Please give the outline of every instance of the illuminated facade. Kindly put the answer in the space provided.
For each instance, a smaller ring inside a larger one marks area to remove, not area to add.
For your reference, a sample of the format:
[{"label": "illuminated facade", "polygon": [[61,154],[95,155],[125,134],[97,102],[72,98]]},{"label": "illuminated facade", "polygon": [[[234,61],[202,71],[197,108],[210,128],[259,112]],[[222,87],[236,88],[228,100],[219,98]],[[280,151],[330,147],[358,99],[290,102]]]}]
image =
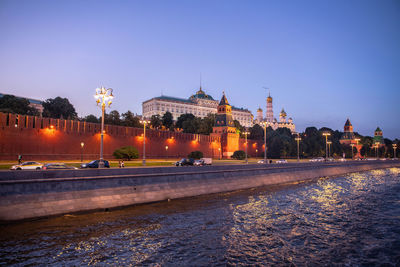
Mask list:
[{"label": "illuminated facade", "polygon": [[344,132],[339,141],[341,145],[347,145],[354,146],[357,150],[355,157],[357,158],[361,158],[360,149],[361,151],[362,146],[358,141],[360,140],[358,139],[357,139],[353,131],[353,127],[349,119],[347,119],[344,126]]},{"label": "illuminated facade", "polygon": [[[201,118],[206,117],[210,113],[215,114],[217,113],[218,101],[213,99],[210,95],[206,94],[201,87],[198,91],[188,99],[165,96],[155,97],[142,103],[142,113],[144,118],[150,118],[154,115],[158,115],[162,116],[165,112],[169,111],[173,115],[173,119],[177,120],[180,115],[190,113]],[[252,127],[253,116],[249,110],[232,106],[232,119],[239,121],[241,125],[248,127]]]},{"label": "illuminated facade", "polygon": [[279,128],[287,128],[293,133],[295,133],[295,125],[293,122],[292,118],[286,119],[287,115],[283,108],[279,115],[279,122],[273,115],[273,100],[270,94],[267,98],[266,103],[266,116],[264,119],[262,116],[262,109],[258,109],[257,114],[257,116],[255,122],[256,124],[260,124],[261,122],[265,122],[267,125],[267,127],[270,127],[275,130]]},{"label": "illuminated facade", "polygon": [[385,146],[385,144],[383,138],[383,134],[382,130],[378,127],[377,127],[374,133],[373,143],[379,147]]}]

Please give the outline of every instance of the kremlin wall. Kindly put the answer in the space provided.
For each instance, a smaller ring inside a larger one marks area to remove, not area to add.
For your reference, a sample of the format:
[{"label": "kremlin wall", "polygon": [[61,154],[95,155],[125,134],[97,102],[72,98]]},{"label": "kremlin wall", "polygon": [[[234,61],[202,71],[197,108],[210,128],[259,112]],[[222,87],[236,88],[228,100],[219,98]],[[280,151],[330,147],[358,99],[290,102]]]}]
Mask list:
[{"label": "kremlin wall", "polygon": [[[77,121],[11,114],[0,113],[0,160],[17,160],[17,155],[22,155],[23,161],[32,160],[69,160],[80,159],[82,152],[84,161],[99,159],[101,124]],[[146,129],[146,158],[158,158],[162,159],[171,158],[186,157],[190,152],[198,150],[204,152],[204,157],[221,158],[227,148],[224,144],[221,148],[221,137],[215,136],[201,135]],[[120,147],[130,145],[138,149],[140,158],[142,158],[143,138],[143,128],[138,128],[110,125],[105,125],[104,146],[104,156],[106,160],[113,159],[112,153]],[[259,141],[248,140],[249,144],[248,153],[250,157],[255,157],[258,151],[259,157],[263,148],[263,143]],[[240,138],[238,146],[240,150],[245,150],[245,140]],[[84,147],[80,148],[83,141]]]}]

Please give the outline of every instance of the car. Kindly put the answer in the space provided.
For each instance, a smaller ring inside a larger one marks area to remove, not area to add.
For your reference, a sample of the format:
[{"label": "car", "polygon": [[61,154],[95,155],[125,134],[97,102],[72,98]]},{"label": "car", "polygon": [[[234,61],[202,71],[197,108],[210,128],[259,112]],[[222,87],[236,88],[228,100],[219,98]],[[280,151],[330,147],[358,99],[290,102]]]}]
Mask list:
[{"label": "car", "polygon": [[201,166],[205,165],[205,164],[204,160],[200,159],[201,160],[195,160],[193,164],[195,166]]},{"label": "car", "polygon": [[335,161],[335,159],[331,157],[326,160],[331,162]]},{"label": "car", "polygon": [[176,166],[190,166],[194,165],[195,160],[192,158],[182,158],[181,160],[176,162],[175,165]]},{"label": "car", "polygon": [[283,159],[279,159],[281,160],[277,160],[276,163],[281,164],[288,163],[287,160]]},{"label": "car", "polygon": [[339,158],[338,161],[341,162],[345,162],[347,160],[344,158]]},{"label": "car", "polygon": [[212,158],[201,158],[200,161],[201,159],[204,163],[204,165],[212,165]]},{"label": "car", "polygon": [[308,161],[313,162],[323,162],[324,160],[324,158],[322,157],[319,157],[311,159]]},{"label": "car", "polygon": [[266,161],[262,159],[263,160],[259,160],[257,163],[261,164],[265,164],[266,162]]},{"label": "car", "polygon": [[9,169],[14,170],[41,170],[44,164],[32,161],[28,161],[17,165],[14,165]]},{"label": "car", "polygon": [[[100,160],[94,160],[88,163],[81,164],[81,168],[99,168],[99,164]],[[104,167],[109,168],[110,168],[109,162],[107,160],[103,160],[104,162]]]},{"label": "car", "polygon": [[71,166],[69,166],[64,163],[47,163],[49,164],[45,164],[42,168],[44,170],[61,169],[78,169],[78,168]]}]

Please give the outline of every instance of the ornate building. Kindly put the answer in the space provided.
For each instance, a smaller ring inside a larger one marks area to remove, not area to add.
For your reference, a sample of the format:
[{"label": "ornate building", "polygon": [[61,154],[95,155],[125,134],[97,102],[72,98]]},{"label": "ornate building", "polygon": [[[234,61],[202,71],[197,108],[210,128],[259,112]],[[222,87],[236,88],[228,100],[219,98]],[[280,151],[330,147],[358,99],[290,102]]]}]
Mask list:
[{"label": "ornate building", "polygon": [[362,147],[362,146],[356,139],[356,137],[353,131],[353,127],[349,119],[347,119],[345,124],[344,127],[344,132],[339,141],[341,144],[346,145],[352,145],[357,148],[357,152],[355,156],[356,158],[360,158],[361,156],[360,151]]},{"label": "ornate building", "polygon": [[217,109],[216,121],[211,134],[212,137],[221,137],[221,146],[222,150],[221,153],[224,158],[230,158],[234,152],[234,151],[239,150],[239,135],[236,131],[233,120],[232,112],[232,108],[229,104],[224,92]]},{"label": "ornate building", "polygon": [[380,147],[385,146],[385,144],[383,138],[383,134],[382,130],[378,127],[377,127],[374,133],[373,143],[376,145],[378,145]]},{"label": "ornate building", "polygon": [[[213,97],[205,93],[200,86],[198,91],[188,99],[165,96],[155,97],[142,103],[142,113],[144,118],[149,118],[153,115],[158,115],[162,116],[165,112],[169,111],[173,115],[173,119],[177,120],[180,115],[190,113],[201,118],[205,117],[210,113],[217,114],[218,101],[213,99]],[[240,124],[246,127],[252,127],[253,116],[249,110],[232,106],[232,118],[240,122]]]},{"label": "ornate building", "polygon": [[293,134],[295,131],[295,125],[293,122],[292,118],[286,119],[287,115],[283,108],[279,115],[279,123],[276,118],[273,117],[273,100],[269,93],[269,95],[266,101],[266,116],[264,119],[262,116],[262,110],[260,107],[257,111],[257,116],[255,122],[255,123],[259,124],[264,121],[267,125],[267,127],[270,127],[275,130],[278,128],[288,128]]}]

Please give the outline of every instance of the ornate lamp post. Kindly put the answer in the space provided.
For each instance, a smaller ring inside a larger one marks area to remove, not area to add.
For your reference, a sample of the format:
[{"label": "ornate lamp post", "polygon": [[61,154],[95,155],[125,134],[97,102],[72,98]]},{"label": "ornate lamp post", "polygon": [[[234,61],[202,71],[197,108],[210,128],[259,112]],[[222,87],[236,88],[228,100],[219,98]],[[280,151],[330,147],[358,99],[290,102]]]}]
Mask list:
[{"label": "ornate lamp post", "polygon": [[245,161],[247,165],[248,163],[248,148],[247,135],[251,133],[247,131],[246,130],[243,134],[245,135]]},{"label": "ornate lamp post", "polygon": [[146,146],[146,124],[151,123],[151,121],[145,120],[140,120],[140,123],[142,123],[144,128],[143,129],[143,154],[142,165],[145,166],[146,164],[145,148]]},{"label": "ornate lamp post", "polygon": [[395,159],[396,158],[396,154],[397,144],[392,144],[394,151],[393,159],[394,158]]},{"label": "ornate lamp post", "polygon": [[354,144],[349,144],[351,145],[352,155],[352,160],[354,160],[354,153],[353,152]]},{"label": "ornate lamp post", "polygon": [[297,142],[297,162],[299,162],[299,142],[301,141],[301,137],[299,135],[299,133],[295,139]]},{"label": "ornate lamp post", "polygon": [[266,137],[266,130],[267,124],[266,122],[262,122],[260,123],[264,129],[264,163],[267,164],[267,152]]},{"label": "ornate lamp post", "polygon": [[104,129],[104,115],[106,106],[109,106],[108,107],[112,104],[112,100],[114,97],[112,93],[113,93],[113,89],[109,88],[107,89],[103,87],[96,89],[96,93],[94,96],[96,100],[97,106],[98,104],[101,108],[102,112],[101,129],[101,136],[100,153],[100,157],[99,168],[104,168],[103,149]]},{"label": "ornate lamp post", "polygon": [[356,143],[357,154],[356,154],[358,157],[359,159],[360,152],[359,154],[358,144],[360,140],[360,138],[355,138],[354,141],[355,139]]},{"label": "ornate lamp post", "polygon": [[326,160],[327,162],[328,154],[328,139],[327,141],[328,136],[332,135],[328,132],[323,132],[322,135],[326,137]]},{"label": "ornate lamp post", "polygon": [[84,142],[82,142],[80,143],[81,149],[81,162],[83,162],[83,154]]}]

